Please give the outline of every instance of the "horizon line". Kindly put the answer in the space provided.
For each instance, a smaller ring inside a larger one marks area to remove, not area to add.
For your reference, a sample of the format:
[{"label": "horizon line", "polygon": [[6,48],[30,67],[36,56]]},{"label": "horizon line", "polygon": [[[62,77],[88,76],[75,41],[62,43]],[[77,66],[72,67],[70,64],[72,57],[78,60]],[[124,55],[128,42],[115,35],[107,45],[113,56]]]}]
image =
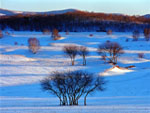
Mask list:
[{"label": "horizon line", "polygon": [[[14,12],[12,11],[17,12],[28,12],[33,13],[31,12],[35,13],[38,12],[36,13],[40,13],[44,12],[42,13],[46,12],[59,11],[66,10],[70,10],[68,9],[72,10],[81,11],[92,13],[93,12],[94,13],[98,13],[111,14],[118,14],[128,16],[140,16],[149,15],[147,14],[139,14],[141,15],[137,14],[131,14],[119,13],[111,12],[111,13],[99,11],[94,11],[82,10],[74,8],[65,8],[53,10],[49,10],[37,11],[31,11],[23,10],[19,10],[4,8],[0,8],[0,9],[8,11],[10,11]],[[150,14],[150,13],[149,12],[149,14]]]}]

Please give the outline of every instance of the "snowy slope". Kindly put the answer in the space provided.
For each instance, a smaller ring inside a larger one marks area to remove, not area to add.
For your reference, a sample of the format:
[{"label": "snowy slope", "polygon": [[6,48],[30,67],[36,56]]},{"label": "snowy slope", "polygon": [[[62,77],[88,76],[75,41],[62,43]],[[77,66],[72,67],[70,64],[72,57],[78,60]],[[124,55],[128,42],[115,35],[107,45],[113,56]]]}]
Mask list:
[{"label": "snowy slope", "polygon": [[147,14],[142,17],[149,18],[150,18],[150,14]]},{"label": "snowy slope", "polygon": [[[139,41],[132,41],[132,33],[113,33],[113,35],[106,35],[106,33],[95,32],[91,33],[86,32],[82,33],[70,33],[67,35],[64,33],[60,33],[64,39],[55,41],[51,40],[50,35],[44,35],[40,32],[15,32],[9,31],[11,35],[4,34],[4,37],[0,41],[0,113],[50,113],[48,112],[56,113],[120,113],[150,113],[150,81],[150,42],[145,41],[142,34]],[[52,72],[55,71],[65,71],[67,70],[85,70],[89,72],[93,72],[98,74],[104,76],[107,82],[105,91],[101,92],[91,95],[87,98],[87,107],[83,106],[83,98],[80,99],[79,106],[69,107],[62,107],[58,106],[59,104],[58,99],[51,95],[47,93],[42,91],[40,85],[40,80],[41,80]],[[125,53],[118,60],[118,64],[121,68],[114,67],[109,64],[103,62],[97,52],[96,53],[98,45],[106,41],[107,40],[119,42],[123,46]],[[70,59],[62,52],[63,46],[68,44],[83,45],[89,48],[90,54],[87,58],[87,66],[82,66],[82,58],[78,55],[76,59],[75,66],[71,66]],[[27,45],[28,45],[27,41],[29,37],[35,37],[39,39],[41,47],[37,54],[32,54],[28,49]],[[144,58],[141,59],[137,57],[137,53],[144,53]],[[126,69],[125,67],[133,65],[136,67],[130,69]],[[89,34],[93,34],[93,37],[90,37]],[[125,42],[128,37],[129,41]],[[14,45],[16,41],[18,44]]]},{"label": "snowy slope", "polygon": [[3,9],[0,8],[0,16],[9,16],[19,14],[23,14],[24,15],[29,14],[33,15],[34,14],[64,14],[65,13],[79,11],[75,9],[71,9],[57,10],[53,11],[41,12],[33,12],[19,11],[15,11]]},{"label": "snowy slope", "polygon": [[14,15],[24,13],[20,11],[13,11],[0,8],[0,16],[4,16],[9,15],[7,16],[11,15]]}]

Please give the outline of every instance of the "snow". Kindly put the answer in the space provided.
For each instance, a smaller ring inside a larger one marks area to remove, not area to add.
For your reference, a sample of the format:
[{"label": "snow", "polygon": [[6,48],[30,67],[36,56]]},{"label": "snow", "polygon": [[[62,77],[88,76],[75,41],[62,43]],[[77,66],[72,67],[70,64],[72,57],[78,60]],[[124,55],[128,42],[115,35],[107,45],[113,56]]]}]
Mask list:
[{"label": "snow", "polygon": [[16,11],[4,9],[0,8],[0,16],[5,16],[3,15],[8,16],[20,14],[26,15],[27,14],[32,14],[30,15],[39,14],[62,14],[70,12],[75,12],[79,10],[73,9],[69,9],[57,10],[51,11],[39,12],[35,12],[21,11]]},{"label": "snow", "polygon": [[[7,31],[11,33],[8,35],[4,34],[4,37],[0,41],[0,112],[3,113],[70,113],[135,113],[150,113],[150,92],[149,88],[150,84],[150,42],[144,41],[144,37],[145,36],[141,35],[139,41],[132,41],[132,33],[113,33],[113,35],[106,35],[106,33],[95,32],[73,33],[72,32],[67,35],[63,32],[59,34],[64,38],[55,41],[50,38],[50,35],[44,35],[40,32],[30,32],[26,31],[22,32]],[[98,92],[92,95],[87,98],[87,106],[83,106],[83,98],[81,98],[79,102],[79,106],[59,106],[59,102],[57,98],[41,90],[40,81],[54,71],[66,71],[69,70],[71,71],[76,70],[84,70],[98,74],[105,77],[106,82],[106,90],[103,92]],[[119,57],[117,66],[113,66],[101,60],[101,57],[97,53],[97,49],[98,45],[108,40],[113,41],[120,43],[123,48],[125,53]],[[64,45],[73,45],[84,46],[88,47],[90,54],[87,58],[87,66],[82,66],[82,56],[76,56],[75,66],[71,66],[70,59],[62,52]],[[37,54],[32,54],[28,49],[28,45],[27,40],[31,37],[36,37],[40,42],[41,48]],[[144,53],[144,58],[138,58],[138,53]],[[134,66],[134,68],[124,68],[129,66]],[[93,36],[89,38],[89,34],[93,34]],[[128,42],[124,41],[128,38],[129,40]],[[14,43],[17,42],[17,45]]]},{"label": "snow", "polygon": [[122,68],[115,66],[114,67],[109,69],[99,75],[106,76],[119,75],[124,74],[128,72],[132,72],[134,70],[125,69],[127,68]]},{"label": "snow", "polygon": [[[19,61],[17,62],[26,61],[35,61],[35,59],[24,57],[26,56],[18,55],[0,55],[1,62],[2,61]],[[8,53],[8,50],[7,51]],[[10,51],[10,50],[9,49],[9,51]]]}]

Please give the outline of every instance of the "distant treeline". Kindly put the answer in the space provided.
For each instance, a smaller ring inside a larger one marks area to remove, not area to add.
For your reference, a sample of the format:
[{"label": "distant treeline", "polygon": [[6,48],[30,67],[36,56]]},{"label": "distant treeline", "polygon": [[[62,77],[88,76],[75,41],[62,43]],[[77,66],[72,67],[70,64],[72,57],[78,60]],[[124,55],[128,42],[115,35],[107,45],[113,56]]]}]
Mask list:
[{"label": "distant treeline", "polygon": [[48,29],[51,31],[55,28],[59,30],[60,31],[81,32],[91,31],[104,32],[111,29],[112,31],[123,32],[134,32],[132,31],[137,30],[142,33],[145,28],[150,28],[150,19],[142,17],[131,16],[121,15],[112,14],[96,13],[85,12],[79,11],[75,11],[77,12],[71,12],[63,14],[55,15],[49,15],[45,14],[41,15],[24,15],[6,16],[0,17],[0,29],[2,29],[3,30],[8,28],[13,30],[20,31],[24,30],[35,31],[43,31],[44,29]]}]

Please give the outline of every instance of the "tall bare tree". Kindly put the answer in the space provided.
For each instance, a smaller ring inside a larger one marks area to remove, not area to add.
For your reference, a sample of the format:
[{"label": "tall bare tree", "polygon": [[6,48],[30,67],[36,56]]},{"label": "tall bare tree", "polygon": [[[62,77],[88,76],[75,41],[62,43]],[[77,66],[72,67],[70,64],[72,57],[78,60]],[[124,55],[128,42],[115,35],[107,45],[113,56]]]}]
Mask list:
[{"label": "tall bare tree", "polygon": [[83,64],[85,67],[86,63],[86,57],[89,53],[88,49],[86,47],[82,46],[78,48],[80,49],[78,51],[79,55],[83,57]]},{"label": "tall bare tree", "polygon": [[105,83],[104,79],[102,77],[94,75],[94,74],[86,72],[81,71],[69,72],[69,71],[64,73],[56,72],[54,73],[48,77],[41,81],[41,84],[42,88],[44,91],[48,91],[49,93],[54,95],[58,97],[60,101],[60,105],[78,105],[78,101],[83,95],[84,97],[84,105],[86,105],[86,99],[88,95],[95,91],[102,91],[104,90],[103,86]]}]

